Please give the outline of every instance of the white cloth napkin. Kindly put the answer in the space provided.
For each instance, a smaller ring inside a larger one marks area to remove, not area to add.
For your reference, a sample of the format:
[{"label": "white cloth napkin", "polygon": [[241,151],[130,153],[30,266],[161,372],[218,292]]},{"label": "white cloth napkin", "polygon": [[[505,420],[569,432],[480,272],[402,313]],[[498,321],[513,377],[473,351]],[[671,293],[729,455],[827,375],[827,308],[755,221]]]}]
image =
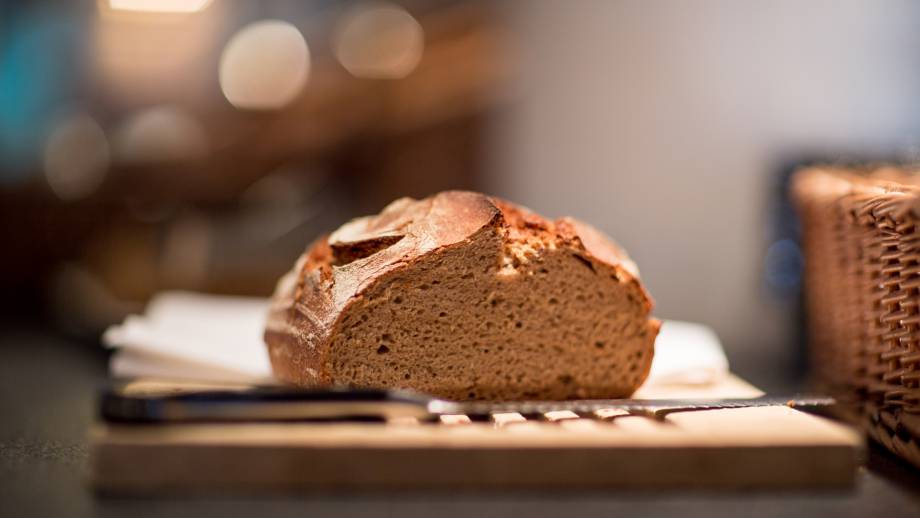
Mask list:
[{"label": "white cloth napkin", "polygon": [[[184,292],[166,292],[154,297],[143,315],[128,317],[122,324],[110,327],[103,336],[103,342],[116,350],[111,359],[109,372],[116,377],[143,377],[231,383],[264,384],[277,383],[272,374],[268,355],[261,336],[269,303],[266,299],[218,296]],[[729,373],[728,363],[718,338],[710,328],[699,324],[669,320],[664,323],[656,343],[656,350],[647,385],[706,385],[721,382]]]}]

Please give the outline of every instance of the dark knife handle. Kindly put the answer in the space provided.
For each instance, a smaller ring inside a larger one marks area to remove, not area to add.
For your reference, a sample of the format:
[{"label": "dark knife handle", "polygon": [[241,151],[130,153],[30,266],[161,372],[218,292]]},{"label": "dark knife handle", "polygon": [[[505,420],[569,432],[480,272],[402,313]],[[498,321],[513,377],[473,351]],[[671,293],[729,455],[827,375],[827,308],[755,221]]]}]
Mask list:
[{"label": "dark knife handle", "polygon": [[99,393],[98,414],[102,420],[113,423],[230,422],[264,421],[385,420],[400,417],[412,417],[425,420],[433,418],[428,409],[429,398],[412,393],[401,391],[353,388],[308,389],[285,387],[256,387],[243,390],[196,390],[168,393],[138,393],[127,390],[128,384],[118,382],[105,385]]}]

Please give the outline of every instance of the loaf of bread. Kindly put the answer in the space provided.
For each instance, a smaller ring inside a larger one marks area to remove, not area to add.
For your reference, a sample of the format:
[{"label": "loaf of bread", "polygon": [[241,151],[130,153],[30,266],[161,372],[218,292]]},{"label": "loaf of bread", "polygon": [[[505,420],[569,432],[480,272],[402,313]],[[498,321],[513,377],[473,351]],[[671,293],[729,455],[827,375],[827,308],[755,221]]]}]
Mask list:
[{"label": "loaf of bread", "polygon": [[356,219],[313,243],[278,285],[264,334],[275,374],[280,380],[302,386],[341,385],[409,389],[456,400],[562,399],[623,397],[631,394],[648,376],[660,322],[648,317],[653,303],[639,280],[635,264],[613,242],[591,226],[568,217],[553,222],[510,202],[473,192],[446,191],[422,200],[404,198],[393,202],[378,215]]}]

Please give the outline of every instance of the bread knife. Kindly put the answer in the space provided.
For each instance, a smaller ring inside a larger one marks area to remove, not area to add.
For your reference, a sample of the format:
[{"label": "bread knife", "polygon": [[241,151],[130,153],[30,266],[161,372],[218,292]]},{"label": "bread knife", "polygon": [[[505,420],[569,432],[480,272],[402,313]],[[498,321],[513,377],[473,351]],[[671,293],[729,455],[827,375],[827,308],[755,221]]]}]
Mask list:
[{"label": "bread knife", "polygon": [[612,410],[659,418],[669,413],[691,411],[772,406],[787,406],[804,409],[826,407],[835,404],[835,399],[824,396],[809,396],[708,399],[604,399],[548,401],[461,402],[439,399],[408,391],[346,388],[306,389],[283,387],[252,387],[236,390],[219,389],[156,391],[132,391],[129,384],[115,383],[103,388],[99,400],[99,416],[105,421],[119,423],[241,422],[292,421],[335,421],[362,420],[381,421],[410,418],[422,421],[435,421],[444,416],[464,415],[473,420],[488,420],[497,414],[515,413],[530,418],[542,419],[549,412],[568,411],[580,416],[595,416]]}]

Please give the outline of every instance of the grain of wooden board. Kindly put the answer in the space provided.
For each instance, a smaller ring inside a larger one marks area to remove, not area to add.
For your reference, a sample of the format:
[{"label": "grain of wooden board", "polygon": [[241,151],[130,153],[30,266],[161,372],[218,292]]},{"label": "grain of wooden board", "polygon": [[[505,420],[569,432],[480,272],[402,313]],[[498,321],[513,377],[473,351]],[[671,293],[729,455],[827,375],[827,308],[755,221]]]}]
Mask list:
[{"label": "grain of wooden board", "polygon": [[[489,422],[471,422],[460,417],[441,424],[422,424],[411,421],[388,423],[287,424],[97,425],[91,432],[93,485],[102,492],[144,494],[168,492],[235,491],[262,492],[351,489],[464,488],[500,489],[511,488],[811,488],[844,488],[852,486],[863,439],[848,427],[785,407],[764,407],[674,413],[661,420],[613,412],[593,418],[557,414],[537,420],[502,413]],[[696,389],[651,387],[642,388],[636,397],[755,397],[761,392],[733,376],[717,386]]]}]

